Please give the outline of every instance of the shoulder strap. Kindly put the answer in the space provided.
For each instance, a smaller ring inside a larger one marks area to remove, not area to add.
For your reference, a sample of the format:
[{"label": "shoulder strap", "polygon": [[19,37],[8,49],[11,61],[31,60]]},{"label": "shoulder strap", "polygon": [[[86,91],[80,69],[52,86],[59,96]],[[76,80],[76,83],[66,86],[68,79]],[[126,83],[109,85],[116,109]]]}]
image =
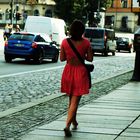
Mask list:
[{"label": "shoulder strap", "polygon": [[72,42],[71,42],[70,38],[67,38],[67,40],[72,49],[75,53],[81,62],[81,63],[85,65],[84,61],[80,54],[79,53]]}]

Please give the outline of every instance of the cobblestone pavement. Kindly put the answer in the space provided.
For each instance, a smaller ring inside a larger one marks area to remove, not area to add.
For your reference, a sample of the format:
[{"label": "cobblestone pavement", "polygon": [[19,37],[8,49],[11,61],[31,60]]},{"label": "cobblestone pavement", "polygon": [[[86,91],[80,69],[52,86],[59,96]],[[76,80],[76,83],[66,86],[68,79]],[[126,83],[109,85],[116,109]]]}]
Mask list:
[{"label": "cobblestone pavement", "polygon": [[[0,93],[0,110],[1,112],[16,106],[33,101],[34,99],[38,99],[60,92],[60,81],[61,77],[62,69],[53,70],[49,71],[31,73],[10,77],[0,78],[0,86],[1,84]],[[48,123],[66,113],[67,105],[67,99],[65,95],[60,97],[49,101],[25,110],[10,115],[0,119],[0,140],[6,140],[10,138],[18,139],[23,134],[32,129],[36,126],[41,124]],[[93,73],[92,72],[93,86],[90,96],[85,96],[82,98],[81,105],[85,104],[102,95],[106,94],[117,87],[122,85],[128,82],[132,76],[132,72],[130,72],[133,68],[134,64],[134,60],[132,57],[128,58],[124,58],[122,62],[122,57],[118,58],[113,58],[101,63],[95,63],[95,69]],[[95,92],[97,94],[91,94]]]}]

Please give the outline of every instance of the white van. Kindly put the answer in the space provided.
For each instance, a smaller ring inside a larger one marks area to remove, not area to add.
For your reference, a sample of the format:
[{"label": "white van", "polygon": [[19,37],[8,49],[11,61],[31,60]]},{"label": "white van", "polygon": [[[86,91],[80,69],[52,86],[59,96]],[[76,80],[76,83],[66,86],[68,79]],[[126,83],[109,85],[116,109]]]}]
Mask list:
[{"label": "white van", "polygon": [[113,54],[111,55],[115,55],[116,49],[115,31],[112,29],[103,28],[93,27],[86,27],[84,36],[90,40],[91,46],[93,50],[94,53],[99,52],[97,53],[101,53],[106,56],[107,56],[110,51]]},{"label": "white van", "polygon": [[66,36],[65,32],[66,26],[65,22],[63,21],[65,20],[60,19],[47,17],[41,16],[28,16],[25,23],[24,30],[24,31],[29,32],[45,33],[46,33],[51,37],[52,41],[55,41],[57,45],[60,45],[62,41]]}]

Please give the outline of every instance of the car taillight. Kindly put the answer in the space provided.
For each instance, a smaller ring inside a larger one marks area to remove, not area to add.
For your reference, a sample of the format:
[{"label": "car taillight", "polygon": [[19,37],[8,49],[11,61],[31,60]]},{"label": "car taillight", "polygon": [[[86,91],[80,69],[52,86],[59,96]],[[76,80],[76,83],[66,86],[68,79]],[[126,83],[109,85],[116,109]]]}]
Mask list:
[{"label": "car taillight", "polygon": [[105,34],[104,37],[105,43],[107,39],[107,36]]},{"label": "car taillight", "polygon": [[5,47],[8,47],[8,41],[5,41]]},{"label": "car taillight", "polygon": [[34,41],[32,44],[32,48],[37,48],[37,45]]}]

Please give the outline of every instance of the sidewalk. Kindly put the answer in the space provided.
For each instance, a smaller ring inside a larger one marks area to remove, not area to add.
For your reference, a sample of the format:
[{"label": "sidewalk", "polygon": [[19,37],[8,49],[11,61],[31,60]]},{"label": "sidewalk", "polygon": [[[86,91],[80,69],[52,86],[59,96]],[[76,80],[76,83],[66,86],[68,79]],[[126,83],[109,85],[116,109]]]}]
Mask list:
[{"label": "sidewalk", "polygon": [[37,128],[33,131],[22,137],[21,140],[67,140],[65,139],[74,140],[140,140],[140,82],[131,82],[126,85],[123,86],[112,92],[107,95],[101,97],[89,104],[85,105],[78,110],[78,116],[77,120],[79,121],[79,126],[77,130],[72,132],[73,137],[69,138],[64,137],[64,134],[63,129],[65,126],[66,115],[61,118],[49,124],[47,124]]}]

